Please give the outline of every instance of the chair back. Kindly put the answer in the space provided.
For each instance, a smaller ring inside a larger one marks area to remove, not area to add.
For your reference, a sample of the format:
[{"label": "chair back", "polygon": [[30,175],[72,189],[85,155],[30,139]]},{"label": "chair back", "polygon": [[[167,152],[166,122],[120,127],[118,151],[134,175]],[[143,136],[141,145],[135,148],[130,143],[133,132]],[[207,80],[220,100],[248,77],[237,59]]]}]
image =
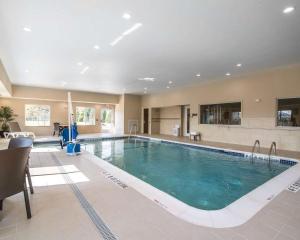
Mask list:
[{"label": "chair back", "polygon": [[28,147],[32,147],[33,142],[32,138],[28,137],[20,137],[16,138],[11,138],[8,146],[9,149],[16,148]]},{"label": "chair back", "polygon": [[22,192],[24,188],[25,178],[25,171],[27,164],[27,162],[31,148],[27,147],[28,148],[22,148],[10,149],[0,150],[0,200],[2,200],[17,193]]},{"label": "chair back", "polygon": [[54,131],[59,131],[60,122],[59,124],[59,122],[55,122],[53,123],[54,127]]},{"label": "chair back", "polygon": [[8,123],[10,130],[10,132],[22,132],[20,127],[18,123],[19,122],[10,122]]}]

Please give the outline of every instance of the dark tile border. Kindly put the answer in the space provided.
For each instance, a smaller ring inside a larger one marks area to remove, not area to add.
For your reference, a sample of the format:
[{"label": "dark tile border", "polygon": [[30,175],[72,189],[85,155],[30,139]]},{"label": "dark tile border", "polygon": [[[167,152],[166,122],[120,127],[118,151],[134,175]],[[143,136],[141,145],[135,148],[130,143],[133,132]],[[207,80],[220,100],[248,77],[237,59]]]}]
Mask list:
[{"label": "dark tile border", "polygon": [[[249,157],[249,155],[244,153],[237,152],[231,151],[224,149],[219,149],[203,146],[192,145],[184,143],[175,142],[161,139],[157,139],[157,141],[165,144],[176,145],[184,146],[190,148],[203,150],[213,152],[225,154],[237,157]],[[81,143],[87,143],[99,141],[120,140],[129,138],[129,136],[119,136],[107,137],[103,137],[93,138],[79,139],[80,144]],[[298,162],[286,159],[271,159],[271,161],[279,162],[280,164],[292,166],[296,165],[297,163]],[[34,143],[34,145],[52,144],[56,143],[59,144],[59,141],[53,140],[55,141],[39,142]],[[152,141],[150,140],[156,141],[156,138],[151,139],[151,138],[140,136],[134,136],[133,139],[141,139],[147,141]],[[255,159],[266,160],[266,158],[257,156],[255,156]]]}]

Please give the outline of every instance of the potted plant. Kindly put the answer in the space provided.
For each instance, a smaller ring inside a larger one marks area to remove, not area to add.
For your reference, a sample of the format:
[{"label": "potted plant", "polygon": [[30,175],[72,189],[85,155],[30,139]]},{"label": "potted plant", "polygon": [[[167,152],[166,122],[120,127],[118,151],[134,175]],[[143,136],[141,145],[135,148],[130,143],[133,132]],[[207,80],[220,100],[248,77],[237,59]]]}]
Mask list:
[{"label": "potted plant", "polygon": [[0,109],[0,137],[4,138],[4,132],[9,132],[9,127],[8,123],[11,121],[13,121],[16,115],[14,113],[12,108],[8,106],[1,106]]}]

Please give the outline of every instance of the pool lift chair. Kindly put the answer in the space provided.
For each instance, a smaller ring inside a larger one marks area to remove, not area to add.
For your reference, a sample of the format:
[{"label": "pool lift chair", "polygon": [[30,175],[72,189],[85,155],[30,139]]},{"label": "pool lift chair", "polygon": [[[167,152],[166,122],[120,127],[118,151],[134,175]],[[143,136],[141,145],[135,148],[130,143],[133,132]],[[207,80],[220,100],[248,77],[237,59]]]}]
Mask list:
[{"label": "pool lift chair", "polygon": [[61,137],[60,143],[62,148],[65,146],[67,146],[66,151],[67,155],[76,155],[80,153],[80,144],[78,140],[76,139],[78,135],[77,126],[74,120],[73,115],[74,117],[73,111],[71,98],[71,94],[72,93],[68,92],[68,128],[64,128],[60,135]]}]

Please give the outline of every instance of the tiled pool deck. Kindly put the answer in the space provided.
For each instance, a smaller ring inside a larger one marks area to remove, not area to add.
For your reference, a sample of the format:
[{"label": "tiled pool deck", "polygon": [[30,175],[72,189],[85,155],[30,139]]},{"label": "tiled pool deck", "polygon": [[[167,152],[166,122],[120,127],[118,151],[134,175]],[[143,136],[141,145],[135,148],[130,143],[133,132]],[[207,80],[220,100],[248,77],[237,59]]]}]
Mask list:
[{"label": "tiled pool deck", "polygon": [[[280,239],[300,239],[300,192],[294,193],[285,190],[274,199],[248,222],[235,228],[217,229],[197,226],[186,222],[172,215],[159,206],[130,187],[124,189],[105,176],[100,168],[91,161],[92,156],[87,153],[71,157],[60,151],[45,152],[48,149],[41,149],[31,154],[31,164],[35,194],[30,196],[33,218],[27,221],[24,204],[23,195],[19,194],[4,201],[4,211],[0,212],[0,240],[20,239],[24,240],[29,239],[112,239],[107,235],[103,235],[95,223],[95,217],[90,217],[93,209],[117,239],[132,240],[163,239],[161,240],[192,239],[218,240],[227,239],[253,239],[257,240]],[[284,156],[300,158],[300,154],[291,152]],[[248,150],[231,145],[231,148],[238,150]],[[217,143],[212,146],[221,147]]]}]

